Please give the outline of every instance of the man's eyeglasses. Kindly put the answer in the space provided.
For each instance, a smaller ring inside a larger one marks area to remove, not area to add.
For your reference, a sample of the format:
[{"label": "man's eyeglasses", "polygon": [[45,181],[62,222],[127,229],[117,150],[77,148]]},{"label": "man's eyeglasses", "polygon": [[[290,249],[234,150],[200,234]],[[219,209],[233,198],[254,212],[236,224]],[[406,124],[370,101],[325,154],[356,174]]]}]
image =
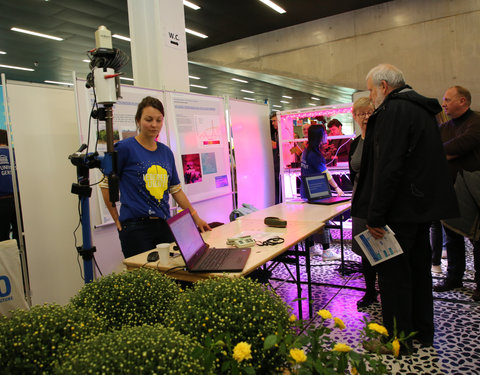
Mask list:
[{"label": "man's eyeglasses", "polygon": [[364,112],[362,113],[358,113],[357,116],[361,118],[369,117],[371,116],[373,112]]}]

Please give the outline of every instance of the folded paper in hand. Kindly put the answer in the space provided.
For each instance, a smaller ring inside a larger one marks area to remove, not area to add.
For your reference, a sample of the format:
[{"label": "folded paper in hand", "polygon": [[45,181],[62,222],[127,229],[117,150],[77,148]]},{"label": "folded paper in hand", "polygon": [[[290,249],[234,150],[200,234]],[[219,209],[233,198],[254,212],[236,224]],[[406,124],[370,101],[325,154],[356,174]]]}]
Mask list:
[{"label": "folded paper in hand", "polygon": [[402,249],[395,237],[395,233],[387,226],[383,227],[386,233],[382,239],[375,239],[371,233],[367,230],[355,236],[355,239],[359,245],[372,266],[404,253]]}]

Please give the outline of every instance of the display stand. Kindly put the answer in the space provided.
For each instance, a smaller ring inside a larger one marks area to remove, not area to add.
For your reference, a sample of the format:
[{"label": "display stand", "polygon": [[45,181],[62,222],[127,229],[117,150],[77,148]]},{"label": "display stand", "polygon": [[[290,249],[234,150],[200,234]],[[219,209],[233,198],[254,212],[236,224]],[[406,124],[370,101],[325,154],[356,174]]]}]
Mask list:
[{"label": "display stand", "polygon": [[[330,143],[333,140],[339,140],[339,146],[337,152],[345,144],[349,142],[355,137],[351,113],[352,107],[352,103],[297,109],[286,111],[277,112],[279,127],[280,161],[280,177],[283,201],[289,201],[299,199],[298,188],[298,181],[300,177],[300,160],[301,154],[307,144],[308,126],[318,124],[322,121],[324,125],[333,118],[337,118],[341,121],[343,131],[347,135],[327,137]],[[337,181],[342,187],[342,181],[349,182],[348,176],[349,174],[348,161],[337,161],[335,158],[335,149],[332,153],[331,158],[327,158],[327,168]],[[346,187],[351,186],[347,182]]]}]

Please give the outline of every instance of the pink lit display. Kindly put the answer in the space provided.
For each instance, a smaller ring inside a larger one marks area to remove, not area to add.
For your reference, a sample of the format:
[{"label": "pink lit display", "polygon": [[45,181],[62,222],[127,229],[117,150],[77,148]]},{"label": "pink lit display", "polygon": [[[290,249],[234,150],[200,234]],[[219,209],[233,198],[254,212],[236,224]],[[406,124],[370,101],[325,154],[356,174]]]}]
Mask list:
[{"label": "pink lit display", "polygon": [[337,108],[327,109],[315,111],[295,113],[283,115],[281,115],[281,120],[288,120],[300,118],[313,118],[318,116],[331,117],[339,114],[348,113],[352,113],[352,106],[347,106],[349,107]]}]

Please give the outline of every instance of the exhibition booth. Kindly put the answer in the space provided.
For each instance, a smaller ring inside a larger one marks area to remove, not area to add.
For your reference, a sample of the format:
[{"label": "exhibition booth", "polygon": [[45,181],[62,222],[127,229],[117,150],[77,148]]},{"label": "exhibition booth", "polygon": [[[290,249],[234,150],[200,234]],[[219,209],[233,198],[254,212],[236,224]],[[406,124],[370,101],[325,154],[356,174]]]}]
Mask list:
[{"label": "exhibition booth", "polygon": [[[82,260],[76,249],[82,245],[78,197],[71,193],[72,184],[77,180],[75,168],[68,158],[84,143],[89,145],[88,152],[98,151],[101,155],[105,149],[104,124],[90,120],[92,101],[91,90],[86,89],[84,80],[76,79],[74,89],[48,85],[9,81],[3,77],[2,85],[7,128],[15,153],[17,178],[23,224],[25,278],[31,289],[31,304],[39,304],[47,302],[65,303],[84,285]],[[268,105],[233,99],[121,85],[121,97],[114,106],[114,137],[120,140],[136,134],[134,118],[138,102],[147,95],[160,99],[165,107],[165,122],[159,138],[172,149],[183,188],[195,208],[207,222],[228,222],[231,211],[238,205],[249,203],[258,208],[264,208],[273,204],[273,168],[268,121]],[[90,202],[92,241],[95,247],[96,276],[121,270],[123,257],[117,233],[99,193],[98,183],[102,178],[102,172],[92,168],[90,175],[91,195]],[[172,215],[176,210],[172,204]]]}]

